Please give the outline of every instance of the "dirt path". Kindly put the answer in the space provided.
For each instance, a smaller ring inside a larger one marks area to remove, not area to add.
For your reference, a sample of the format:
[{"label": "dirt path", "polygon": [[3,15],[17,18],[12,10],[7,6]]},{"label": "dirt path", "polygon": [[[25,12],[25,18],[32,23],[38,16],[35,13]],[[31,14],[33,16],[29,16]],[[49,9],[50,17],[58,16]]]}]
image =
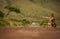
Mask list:
[{"label": "dirt path", "polygon": [[22,28],[0,28],[0,39],[60,39],[60,28],[55,28],[57,29],[52,28],[48,28],[38,27],[26,27]]}]

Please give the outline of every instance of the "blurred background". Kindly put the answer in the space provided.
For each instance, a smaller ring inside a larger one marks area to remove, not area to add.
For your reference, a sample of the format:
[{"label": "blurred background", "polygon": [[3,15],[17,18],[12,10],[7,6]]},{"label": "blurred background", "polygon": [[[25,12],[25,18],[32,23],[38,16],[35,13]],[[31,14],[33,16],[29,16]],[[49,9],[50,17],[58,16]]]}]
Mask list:
[{"label": "blurred background", "polygon": [[48,20],[41,17],[44,16],[50,16],[51,13],[54,13],[56,21],[57,26],[60,26],[60,0],[0,0],[0,24],[1,28],[3,26],[7,27],[8,25],[8,27],[11,26],[27,26],[31,25],[32,22],[36,22],[37,24],[43,26],[41,25],[46,26],[47,26],[47,24]]}]

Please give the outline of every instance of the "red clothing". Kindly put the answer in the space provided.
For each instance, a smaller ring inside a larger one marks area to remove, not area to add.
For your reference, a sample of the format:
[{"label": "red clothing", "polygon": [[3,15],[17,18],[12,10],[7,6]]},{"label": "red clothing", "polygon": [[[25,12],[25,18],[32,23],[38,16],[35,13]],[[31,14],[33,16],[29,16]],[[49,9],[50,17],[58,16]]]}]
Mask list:
[{"label": "red clothing", "polygon": [[53,17],[52,16],[49,20],[48,24],[52,26],[52,27],[56,27],[55,18]]}]

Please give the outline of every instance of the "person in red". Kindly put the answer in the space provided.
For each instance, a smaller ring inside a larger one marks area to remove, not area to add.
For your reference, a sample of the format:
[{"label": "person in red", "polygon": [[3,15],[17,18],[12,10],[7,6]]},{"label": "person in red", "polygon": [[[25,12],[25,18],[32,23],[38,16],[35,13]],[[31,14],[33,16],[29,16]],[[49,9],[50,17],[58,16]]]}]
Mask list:
[{"label": "person in red", "polygon": [[48,25],[54,27],[55,29],[56,25],[55,18],[53,13],[49,16],[51,17],[47,17],[43,16],[43,18],[47,18],[49,21],[48,20]]}]

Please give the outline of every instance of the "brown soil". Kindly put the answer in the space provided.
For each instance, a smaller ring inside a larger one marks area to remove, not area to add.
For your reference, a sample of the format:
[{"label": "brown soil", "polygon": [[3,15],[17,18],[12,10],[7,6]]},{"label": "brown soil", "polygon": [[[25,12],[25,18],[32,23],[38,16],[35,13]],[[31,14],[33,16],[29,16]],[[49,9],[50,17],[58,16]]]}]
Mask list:
[{"label": "brown soil", "polygon": [[0,28],[0,39],[60,39],[60,28],[52,28],[44,27],[46,28],[42,27],[22,27],[20,28]]}]

